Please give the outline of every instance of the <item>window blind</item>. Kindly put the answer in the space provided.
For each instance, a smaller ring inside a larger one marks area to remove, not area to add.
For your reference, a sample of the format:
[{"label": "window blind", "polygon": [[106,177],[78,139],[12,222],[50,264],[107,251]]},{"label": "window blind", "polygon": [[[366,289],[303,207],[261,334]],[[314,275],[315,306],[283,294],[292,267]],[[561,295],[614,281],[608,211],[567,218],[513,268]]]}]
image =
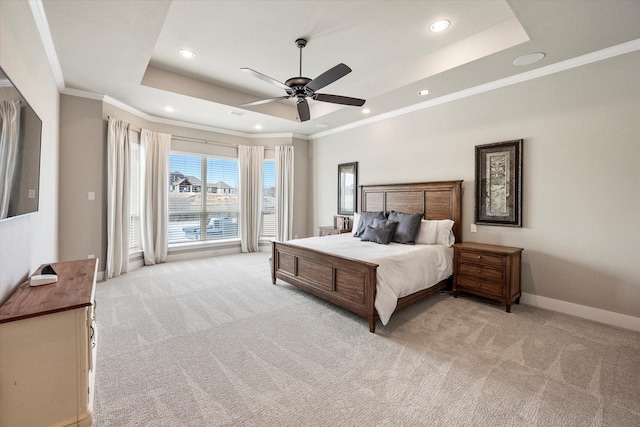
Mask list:
[{"label": "window blind", "polygon": [[237,196],[238,164],[237,159],[228,159],[190,154],[171,153],[170,158],[169,207],[169,244],[200,241],[238,238],[238,203]]}]

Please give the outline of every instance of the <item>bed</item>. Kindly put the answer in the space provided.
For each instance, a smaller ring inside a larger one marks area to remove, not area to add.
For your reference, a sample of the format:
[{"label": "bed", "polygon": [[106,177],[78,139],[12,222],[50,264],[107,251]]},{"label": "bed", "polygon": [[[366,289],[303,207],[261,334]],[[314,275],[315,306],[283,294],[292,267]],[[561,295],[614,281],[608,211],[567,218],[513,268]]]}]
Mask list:
[{"label": "bed", "polygon": [[[321,248],[301,246],[298,241],[280,242],[274,241],[272,245],[271,272],[273,285],[279,279],[361,316],[368,320],[370,332],[375,332],[376,323],[380,318],[375,306],[378,280],[378,263],[332,253]],[[462,241],[461,213],[461,180],[419,183],[360,186],[360,212],[373,211],[394,211],[410,213],[421,213],[427,220],[452,220],[456,241]],[[446,288],[448,281],[447,277],[434,285],[397,299],[395,310],[401,309],[410,304]],[[360,240],[348,235],[322,237],[317,240],[334,238]]]}]

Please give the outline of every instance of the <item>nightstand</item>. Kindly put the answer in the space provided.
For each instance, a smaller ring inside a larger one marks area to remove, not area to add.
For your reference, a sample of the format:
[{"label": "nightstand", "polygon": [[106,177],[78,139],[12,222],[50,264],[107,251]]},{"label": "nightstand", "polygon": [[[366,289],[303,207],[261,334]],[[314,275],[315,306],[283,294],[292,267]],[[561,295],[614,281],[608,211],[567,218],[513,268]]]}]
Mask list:
[{"label": "nightstand", "polygon": [[320,237],[324,236],[340,234],[345,233],[349,233],[353,230],[351,229],[341,229],[335,228],[332,226],[320,226],[319,229],[319,235]]},{"label": "nightstand", "polygon": [[509,247],[477,243],[455,243],[454,248],[454,275],[453,296],[457,297],[460,292],[465,292],[502,302],[506,305],[506,312],[510,312],[512,303],[519,304],[521,293],[521,256],[522,248]]}]

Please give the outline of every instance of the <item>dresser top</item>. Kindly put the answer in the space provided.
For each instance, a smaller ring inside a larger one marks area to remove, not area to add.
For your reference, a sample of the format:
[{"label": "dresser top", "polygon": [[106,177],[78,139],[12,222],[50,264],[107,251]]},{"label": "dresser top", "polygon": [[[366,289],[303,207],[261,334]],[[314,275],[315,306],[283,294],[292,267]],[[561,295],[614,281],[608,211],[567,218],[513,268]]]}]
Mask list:
[{"label": "dresser top", "polygon": [[522,252],[524,248],[511,247],[503,246],[480,243],[466,242],[461,243],[455,243],[454,248],[470,250],[491,252],[493,253],[505,255],[517,253]]},{"label": "dresser top", "polygon": [[[97,259],[82,260],[54,263],[50,264],[58,276],[57,282],[40,286],[30,287],[28,281],[20,285],[6,302],[0,308],[0,323],[2,323],[89,306],[93,304],[98,263]],[[40,266],[33,275],[38,274],[45,265]]]}]

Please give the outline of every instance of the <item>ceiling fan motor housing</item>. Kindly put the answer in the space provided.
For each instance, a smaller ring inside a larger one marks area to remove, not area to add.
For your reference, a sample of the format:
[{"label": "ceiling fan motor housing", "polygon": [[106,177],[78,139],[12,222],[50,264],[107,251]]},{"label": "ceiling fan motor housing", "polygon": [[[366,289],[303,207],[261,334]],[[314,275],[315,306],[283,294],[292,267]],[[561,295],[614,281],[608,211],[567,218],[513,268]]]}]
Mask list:
[{"label": "ceiling fan motor housing", "polygon": [[312,96],[314,92],[309,89],[305,86],[312,80],[306,77],[294,77],[289,79],[284,83],[292,89],[286,91],[291,95],[299,95]]}]

